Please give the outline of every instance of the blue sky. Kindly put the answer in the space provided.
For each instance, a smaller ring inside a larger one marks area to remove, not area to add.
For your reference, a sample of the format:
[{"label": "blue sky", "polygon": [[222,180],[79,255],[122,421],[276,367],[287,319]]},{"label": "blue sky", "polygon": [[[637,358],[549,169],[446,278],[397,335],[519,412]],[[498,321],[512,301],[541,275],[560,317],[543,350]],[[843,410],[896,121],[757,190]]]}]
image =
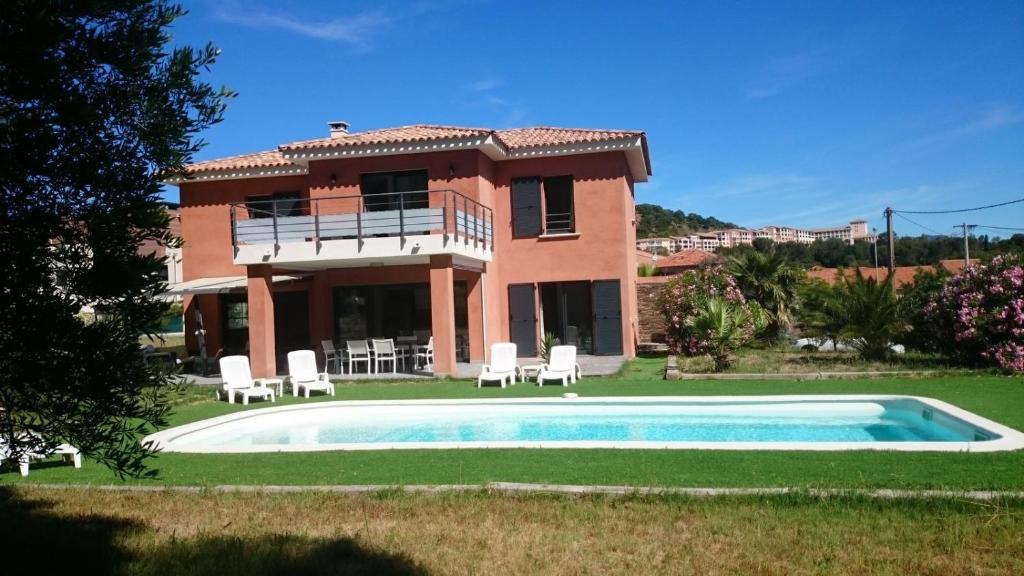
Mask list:
[{"label": "blue sky", "polygon": [[[207,79],[239,91],[221,123],[203,136],[210,142],[197,158],[202,159],[272,148],[281,143],[327,135],[326,120],[348,119],[354,131],[413,123],[501,127],[533,125],[642,129],[648,132],[654,172],[651,182],[637,186],[638,200],[754,226],[769,224],[825,226],[863,217],[882,230],[881,209],[933,210],[974,206],[1024,197],[1024,1],[971,2],[596,2],[277,2],[249,0],[185,2],[191,13],[173,27],[176,43],[199,44],[212,41],[224,51]],[[999,209],[954,216],[909,216],[913,220],[937,232],[953,233],[952,225],[961,222],[1024,228],[1024,203]],[[924,229],[897,219],[900,234],[928,233]]]}]

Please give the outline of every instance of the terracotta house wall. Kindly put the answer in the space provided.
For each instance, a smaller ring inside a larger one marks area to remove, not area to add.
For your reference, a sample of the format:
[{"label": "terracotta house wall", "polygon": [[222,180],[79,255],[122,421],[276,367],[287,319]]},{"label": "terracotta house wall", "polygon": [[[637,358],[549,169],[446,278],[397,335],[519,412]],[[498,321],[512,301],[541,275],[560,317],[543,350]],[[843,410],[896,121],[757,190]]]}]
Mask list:
[{"label": "terracotta house wall", "polygon": [[180,185],[181,228],[184,245],[182,249],[183,276],[186,281],[206,277],[229,276],[246,276],[245,266],[234,266],[231,242],[230,211],[228,205],[234,202],[244,202],[247,197],[268,195],[278,192],[299,192],[306,195],[306,176],[288,176],[234,180],[184,183]]},{"label": "terracotta house wall", "polygon": [[[550,157],[497,163],[495,171],[495,221],[497,248],[495,260],[499,262],[501,310],[501,339],[509,339],[508,297],[507,288],[510,284],[588,280],[619,279],[622,312],[623,351],[628,357],[633,355],[634,329],[636,322],[636,302],[633,288],[635,279],[635,229],[632,222],[633,206],[631,183],[626,175],[629,171],[624,155],[616,152],[574,156]],[[513,238],[511,195],[510,188],[512,179],[532,176],[549,177],[573,175],[574,212],[576,236],[545,238],[535,237]]]}]

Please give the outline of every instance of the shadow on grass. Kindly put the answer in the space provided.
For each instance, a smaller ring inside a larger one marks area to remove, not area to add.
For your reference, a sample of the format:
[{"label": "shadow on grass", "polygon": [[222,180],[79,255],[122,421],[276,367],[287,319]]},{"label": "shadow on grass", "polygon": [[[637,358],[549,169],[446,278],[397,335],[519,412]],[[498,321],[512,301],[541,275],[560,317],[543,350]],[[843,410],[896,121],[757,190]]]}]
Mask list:
[{"label": "shadow on grass", "polygon": [[172,576],[185,574],[225,576],[242,573],[248,576],[323,574],[366,575],[427,575],[427,571],[408,557],[367,549],[351,538],[326,539],[288,535],[256,535],[249,537],[230,535],[203,535],[178,538],[164,534],[133,520],[93,513],[85,515],[63,516],[53,511],[53,504],[47,500],[25,498],[16,491],[0,486],[0,565],[9,574],[96,575],[134,574]]}]

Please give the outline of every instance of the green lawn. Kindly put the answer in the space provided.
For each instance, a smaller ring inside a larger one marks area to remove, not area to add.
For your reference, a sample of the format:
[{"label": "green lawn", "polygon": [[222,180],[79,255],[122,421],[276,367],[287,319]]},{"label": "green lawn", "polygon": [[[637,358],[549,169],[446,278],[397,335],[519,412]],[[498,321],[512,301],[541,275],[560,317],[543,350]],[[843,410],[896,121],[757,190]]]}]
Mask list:
[{"label": "green lawn", "polygon": [[[1024,451],[983,454],[883,452],[818,452],[623,450],[480,450],[419,450],[217,455],[161,454],[152,461],[161,477],[140,483],[178,485],[255,484],[482,484],[490,481],[649,486],[749,487],[776,486],[836,488],[928,488],[1024,490]],[[642,358],[629,365],[620,376],[585,379],[571,389],[583,396],[630,395],[702,395],[879,393],[920,395],[940,399],[1024,431],[1024,379],[991,375],[811,381],[663,381],[657,376],[664,360]],[[470,382],[455,380],[422,381],[338,383],[336,398],[319,397],[309,401],[435,398],[490,398],[561,395],[565,388],[519,384],[510,388],[475,388]],[[80,471],[51,461],[34,465],[27,480],[9,472],[0,475],[0,483],[63,483],[100,484],[117,483],[117,479],[102,467],[87,461]],[[247,407],[212,401],[212,391],[184,398],[171,420],[175,425],[236,411],[269,406],[258,402]],[[307,401],[287,396],[276,405]]]}]

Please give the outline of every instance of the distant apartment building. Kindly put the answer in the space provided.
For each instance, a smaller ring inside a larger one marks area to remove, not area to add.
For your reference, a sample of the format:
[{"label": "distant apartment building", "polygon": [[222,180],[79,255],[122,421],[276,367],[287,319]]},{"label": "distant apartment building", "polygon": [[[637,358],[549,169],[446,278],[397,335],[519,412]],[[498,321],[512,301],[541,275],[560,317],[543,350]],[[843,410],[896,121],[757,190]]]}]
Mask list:
[{"label": "distant apartment building", "polygon": [[672,254],[684,250],[697,250],[712,252],[721,247],[729,248],[744,245],[751,245],[755,239],[762,238],[778,243],[795,242],[807,244],[832,239],[838,239],[850,244],[860,240],[872,241],[875,237],[868,232],[867,220],[855,219],[845,226],[806,229],[802,228],[770,225],[757,229],[748,229],[736,228],[676,237],[639,239],[636,248],[653,253],[663,249]]}]

